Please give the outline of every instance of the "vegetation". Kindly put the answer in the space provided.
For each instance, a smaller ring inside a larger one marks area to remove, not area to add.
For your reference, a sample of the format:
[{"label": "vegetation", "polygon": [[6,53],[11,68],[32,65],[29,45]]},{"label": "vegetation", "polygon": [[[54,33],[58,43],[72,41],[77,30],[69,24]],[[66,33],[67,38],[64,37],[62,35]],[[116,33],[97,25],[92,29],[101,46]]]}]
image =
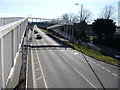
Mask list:
[{"label": "vegetation", "polygon": [[105,62],[115,65],[120,66],[120,60],[115,59],[108,56],[105,56],[98,52],[89,48],[76,44],[71,43],[73,44],[69,43],[71,42],[65,41],[65,43],[71,46],[77,50],[80,51],[85,54],[91,57]]},{"label": "vegetation", "polygon": [[43,30],[45,29],[40,28],[40,30],[47,34],[51,33],[47,30]]},{"label": "vegetation", "polygon": [[107,37],[105,36],[109,36],[113,35],[116,29],[116,26],[114,22],[112,21],[114,20],[106,19],[97,19],[97,21],[96,19],[94,23],[93,21],[92,27],[93,31],[99,39],[100,37],[101,39]]}]

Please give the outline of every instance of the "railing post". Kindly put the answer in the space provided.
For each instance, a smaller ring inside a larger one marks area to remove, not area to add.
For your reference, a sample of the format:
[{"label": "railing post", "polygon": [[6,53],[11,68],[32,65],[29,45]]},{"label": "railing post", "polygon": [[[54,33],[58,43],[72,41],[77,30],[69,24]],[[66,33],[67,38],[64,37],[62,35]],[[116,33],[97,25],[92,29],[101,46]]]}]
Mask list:
[{"label": "railing post", "polygon": [[1,38],[1,60],[2,72],[2,87],[5,88],[5,84],[4,73],[4,63],[3,56],[4,58],[3,53],[4,55],[3,50],[3,45],[4,47],[3,42],[3,38]]}]

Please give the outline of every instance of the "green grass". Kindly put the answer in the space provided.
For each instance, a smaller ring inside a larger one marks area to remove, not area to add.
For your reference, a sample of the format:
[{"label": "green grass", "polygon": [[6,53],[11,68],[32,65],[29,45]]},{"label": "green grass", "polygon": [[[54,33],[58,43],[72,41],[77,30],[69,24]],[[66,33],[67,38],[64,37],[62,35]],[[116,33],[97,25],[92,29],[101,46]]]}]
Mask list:
[{"label": "green grass", "polygon": [[50,32],[41,28],[40,29],[40,30],[47,34],[51,33]]},{"label": "green grass", "polygon": [[115,65],[120,66],[120,60],[115,59],[111,57],[103,55],[101,53],[87,47],[76,44],[72,44],[67,41],[65,41],[65,43],[75,48],[76,50],[81,51],[85,54],[91,57],[105,62]]}]

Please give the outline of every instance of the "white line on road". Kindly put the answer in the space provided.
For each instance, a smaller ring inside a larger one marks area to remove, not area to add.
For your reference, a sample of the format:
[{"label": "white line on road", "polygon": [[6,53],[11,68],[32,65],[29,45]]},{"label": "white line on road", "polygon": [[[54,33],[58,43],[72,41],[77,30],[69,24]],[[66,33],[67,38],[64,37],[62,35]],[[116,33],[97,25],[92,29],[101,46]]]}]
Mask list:
[{"label": "white line on road", "polygon": [[37,81],[41,79],[42,77],[42,76],[38,78],[37,77]]},{"label": "white line on road", "polygon": [[101,66],[102,69],[106,69],[105,68]]},{"label": "white line on road", "polygon": [[81,73],[81,72],[77,70],[77,69],[70,65],[72,64],[68,63],[68,60],[61,55],[59,54],[71,67],[76,71],[79,73],[77,74],[79,74],[89,83],[92,87],[96,88],[95,85],[94,85],[82,74]]},{"label": "white line on road", "polygon": [[89,84],[95,88],[96,88],[95,85],[93,85],[83,74],[82,75],[80,71],[78,71],[75,67],[74,70],[78,72]]},{"label": "white line on road", "polygon": [[115,76],[118,76],[114,73],[111,73]]},{"label": "white line on road", "polygon": [[98,63],[97,66],[100,66]]},{"label": "white line on road", "polygon": [[69,64],[68,60],[59,54],[65,61]]},{"label": "white line on road", "polygon": [[37,68],[36,71],[37,71],[41,68]]},{"label": "white line on road", "polygon": [[93,62],[94,64],[96,63],[94,62]]},{"label": "white line on road", "polygon": [[106,71],[110,72],[110,70],[106,69]]},{"label": "white line on road", "polygon": [[76,55],[80,53],[74,53]]},{"label": "white line on road", "polygon": [[41,68],[40,58],[39,60],[37,49],[36,52],[39,64],[41,71],[43,77],[44,85],[45,83],[45,88],[48,88],[45,78],[42,67]]}]

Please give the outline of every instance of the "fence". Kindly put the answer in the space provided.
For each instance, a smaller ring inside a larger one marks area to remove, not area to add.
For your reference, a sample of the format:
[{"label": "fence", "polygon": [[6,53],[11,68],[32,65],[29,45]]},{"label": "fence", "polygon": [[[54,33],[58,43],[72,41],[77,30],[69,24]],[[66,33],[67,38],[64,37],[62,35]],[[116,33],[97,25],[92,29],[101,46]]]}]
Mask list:
[{"label": "fence", "polygon": [[[28,18],[0,18],[0,22],[1,20],[0,25],[4,25],[0,27],[0,89],[5,88],[6,88],[6,87],[9,81],[10,83],[11,81],[10,79],[13,74],[17,74],[16,75],[17,80],[13,83],[16,83],[14,84],[9,85],[14,88],[15,84],[17,84],[18,83],[19,75],[20,68],[22,64],[22,58],[18,58],[20,51],[20,49],[22,45],[24,36],[27,26],[28,22]],[[8,25],[5,25],[6,23]],[[4,21],[4,23],[2,22]],[[8,24],[9,23],[11,24]],[[14,86],[11,86],[12,85]]]}]

